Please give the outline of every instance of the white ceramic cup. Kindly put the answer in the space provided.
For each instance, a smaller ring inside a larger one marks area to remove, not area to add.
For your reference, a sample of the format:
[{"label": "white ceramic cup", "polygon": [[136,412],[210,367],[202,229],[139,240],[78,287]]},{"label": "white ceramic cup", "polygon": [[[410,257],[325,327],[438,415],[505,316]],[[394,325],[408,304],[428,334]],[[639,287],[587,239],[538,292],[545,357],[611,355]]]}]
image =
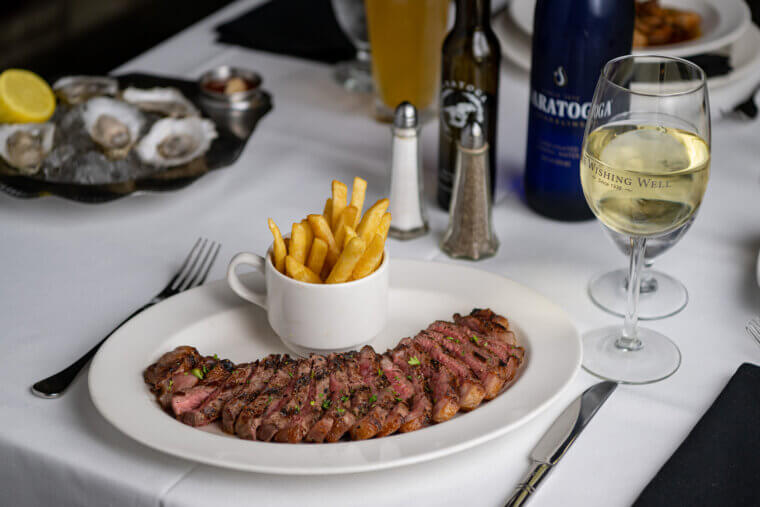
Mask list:
[{"label": "white ceramic cup", "polygon": [[[387,322],[389,273],[387,252],[384,254],[382,263],[375,272],[359,280],[336,284],[316,284],[301,282],[284,275],[273,266],[271,248],[265,257],[246,252],[235,254],[228,267],[227,280],[232,290],[242,298],[266,309],[270,325],[286,346],[298,354],[305,356],[312,352],[318,353],[339,352],[354,349],[368,342],[383,330]],[[255,292],[242,283],[235,270],[240,265],[247,265],[265,276],[265,293]]]}]

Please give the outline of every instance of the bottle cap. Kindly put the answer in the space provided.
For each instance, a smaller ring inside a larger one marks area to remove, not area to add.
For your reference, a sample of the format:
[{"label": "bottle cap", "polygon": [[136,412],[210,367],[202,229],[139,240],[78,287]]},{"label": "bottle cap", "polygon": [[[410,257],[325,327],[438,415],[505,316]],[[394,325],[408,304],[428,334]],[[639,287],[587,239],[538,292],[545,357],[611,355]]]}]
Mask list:
[{"label": "bottle cap", "polygon": [[404,101],[398,105],[395,111],[393,126],[399,128],[411,128],[416,127],[418,123],[417,112],[416,108],[411,103]]},{"label": "bottle cap", "polygon": [[464,149],[477,149],[483,147],[485,144],[485,136],[481,125],[476,121],[474,119],[470,118],[465,126],[461,131],[460,144]]}]

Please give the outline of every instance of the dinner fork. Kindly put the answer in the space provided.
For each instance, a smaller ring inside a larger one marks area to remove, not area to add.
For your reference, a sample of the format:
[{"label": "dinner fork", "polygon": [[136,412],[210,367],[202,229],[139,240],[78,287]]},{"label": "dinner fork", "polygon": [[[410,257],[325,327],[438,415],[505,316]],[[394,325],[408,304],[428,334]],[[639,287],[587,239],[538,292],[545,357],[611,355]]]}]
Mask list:
[{"label": "dinner fork", "polygon": [[747,322],[745,329],[750,336],[753,337],[760,345],[760,317],[754,317]]},{"label": "dinner fork", "polygon": [[117,326],[90,350],[75,362],[63,370],[49,377],[34,384],[31,389],[32,393],[40,397],[49,399],[58,397],[68,388],[77,375],[95,354],[100,347],[115,331],[132,318],[146,309],[168,298],[186,290],[201,285],[205,281],[215,261],[221,247],[220,243],[210,242],[199,237],[177,272],[167,285],[147,303],[135,311]]}]

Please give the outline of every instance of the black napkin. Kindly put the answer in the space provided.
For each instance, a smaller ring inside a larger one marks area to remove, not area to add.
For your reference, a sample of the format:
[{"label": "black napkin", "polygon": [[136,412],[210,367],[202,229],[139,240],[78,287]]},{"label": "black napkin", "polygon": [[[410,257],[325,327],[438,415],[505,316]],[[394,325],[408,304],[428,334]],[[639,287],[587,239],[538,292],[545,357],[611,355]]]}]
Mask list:
[{"label": "black napkin", "polygon": [[739,367],[720,395],[672,456],[643,491],[635,503],[635,507],[669,506],[760,506],[760,366],[745,363]]},{"label": "black napkin", "polygon": [[330,0],[273,0],[217,27],[220,42],[328,63],[354,59],[356,51],[350,41],[340,28],[333,12]]}]

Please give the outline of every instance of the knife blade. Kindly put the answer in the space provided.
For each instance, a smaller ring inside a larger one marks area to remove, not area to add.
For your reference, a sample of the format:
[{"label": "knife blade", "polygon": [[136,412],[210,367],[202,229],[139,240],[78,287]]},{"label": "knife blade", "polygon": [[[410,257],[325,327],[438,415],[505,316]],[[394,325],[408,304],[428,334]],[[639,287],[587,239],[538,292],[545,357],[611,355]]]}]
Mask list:
[{"label": "knife blade", "polygon": [[564,455],[601,406],[616,388],[618,383],[606,381],[594,385],[586,390],[569,405],[552,424],[531,452],[530,457],[533,465],[530,471],[518,485],[515,492],[504,507],[515,507],[524,505],[532,494],[543,480]]}]

